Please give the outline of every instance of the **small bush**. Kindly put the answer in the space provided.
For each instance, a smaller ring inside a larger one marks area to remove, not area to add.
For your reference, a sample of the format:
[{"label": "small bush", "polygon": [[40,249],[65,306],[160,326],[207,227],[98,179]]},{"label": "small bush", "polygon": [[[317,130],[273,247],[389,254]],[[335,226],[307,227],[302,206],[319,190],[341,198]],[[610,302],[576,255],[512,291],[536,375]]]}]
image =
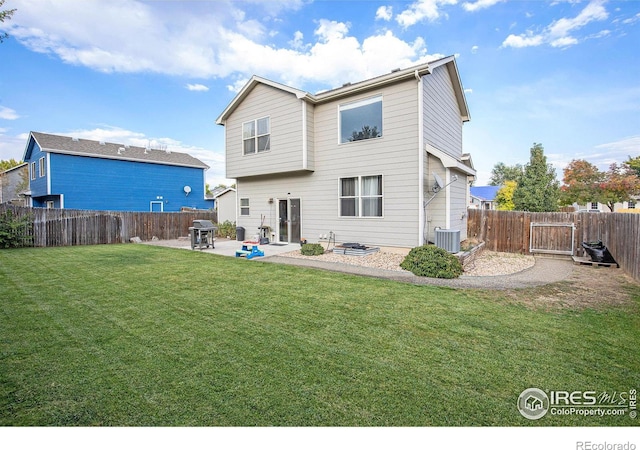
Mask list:
[{"label": "small bush", "polygon": [[309,256],[315,256],[324,254],[324,249],[321,244],[312,244],[306,243],[308,244],[303,244],[301,247],[301,251],[302,255]]},{"label": "small bush", "polygon": [[436,278],[457,278],[463,273],[463,269],[459,259],[445,250],[432,245],[426,245],[419,247],[413,248],[400,265],[400,267],[411,272],[415,275]]},{"label": "small bush", "polygon": [[235,240],[236,238],[236,226],[235,222],[230,222],[228,220],[221,224],[217,224],[217,236],[224,238],[228,237]]},{"label": "small bush", "polygon": [[23,216],[21,217],[16,215],[10,210],[6,210],[4,213],[0,214],[0,248],[12,248],[28,246],[32,245],[32,237],[31,233],[32,223],[32,219],[30,215]]}]

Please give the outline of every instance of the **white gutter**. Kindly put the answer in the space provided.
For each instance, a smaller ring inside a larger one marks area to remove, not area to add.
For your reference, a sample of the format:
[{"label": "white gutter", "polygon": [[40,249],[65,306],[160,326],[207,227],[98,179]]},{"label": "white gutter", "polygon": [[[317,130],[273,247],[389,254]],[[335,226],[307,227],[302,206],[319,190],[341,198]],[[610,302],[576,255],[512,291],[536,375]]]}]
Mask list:
[{"label": "white gutter", "polygon": [[308,148],[307,125],[307,106],[305,101],[302,99],[300,100],[302,107],[302,169],[305,170],[308,168]]}]

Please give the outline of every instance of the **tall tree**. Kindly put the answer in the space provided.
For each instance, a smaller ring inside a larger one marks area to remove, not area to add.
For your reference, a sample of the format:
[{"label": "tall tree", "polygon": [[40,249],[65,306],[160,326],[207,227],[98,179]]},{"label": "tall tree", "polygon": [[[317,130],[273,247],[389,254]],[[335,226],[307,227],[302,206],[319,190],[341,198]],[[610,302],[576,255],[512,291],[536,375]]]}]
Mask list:
[{"label": "tall tree", "polygon": [[[5,0],[0,0],[0,23],[6,22],[4,21],[7,20],[11,19],[16,10],[17,9],[5,10],[1,10],[1,8],[5,2]],[[4,39],[5,40],[10,36],[5,32],[0,32],[0,43],[2,43]]]},{"label": "tall tree", "polygon": [[548,163],[541,144],[535,143],[530,151],[530,159],[529,163],[525,165],[523,174],[518,181],[518,185],[514,192],[513,199],[515,210],[538,212],[558,211],[559,190],[559,184],[556,178],[555,169]]},{"label": "tall tree", "polygon": [[600,172],[596,166],[585,160],[572,160],[563,171],[563,183],[560,196],[561,204],[569,205],[575,202],[581,204],[596,201],[600,201],[601,193],[600,184],[604,179],[604,173]]},{"label": "tall tree", "polygon": [[491,174],[489,185],[496,186],[500,186],[504,185],[506,181],[518,181],[523,172],[523,168],[521,164],[517,164],[513,166],[508,166],[502,162],[498,162],[493,168]]}]

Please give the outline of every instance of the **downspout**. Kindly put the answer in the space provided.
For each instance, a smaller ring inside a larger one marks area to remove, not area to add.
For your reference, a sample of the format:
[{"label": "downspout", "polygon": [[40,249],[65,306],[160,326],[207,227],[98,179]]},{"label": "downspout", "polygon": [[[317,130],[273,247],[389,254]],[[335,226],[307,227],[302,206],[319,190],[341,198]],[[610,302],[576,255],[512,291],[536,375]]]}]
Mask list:
[{"label": "downspout", "polygon": [[45,170],[47,182],[47,195],[51,195],[51,171],[50,158],[50,154],[48,151],[46,154],[46,165]]},{"label": "downspout", "polygon": [[426,206],[424,202],[424,166],[425,160],[424,137],[424,109],[423,86],[423,81],[416,70],[414,74],[418,82],[417,84],[418,106],[418,150],[418,210],[419,214],[418,221],[418,239],[417,246],[423,245],[425,241],[424,233],[426,216]]},{"label": "downspout", "polygon": [[446,185],[445,192],[445,229],[451,229],[451,188],[450,186],[452,182],[457,180],[457,176],[453,181],[451,175],[451,171],[449,168],[445,168],[445,181]]},{"label": "downspout", "polygon": [[307,125],[307,106],[305,101],[301,98],[302,112],[302,169],[305,170],[308,168],[308,148]]}]

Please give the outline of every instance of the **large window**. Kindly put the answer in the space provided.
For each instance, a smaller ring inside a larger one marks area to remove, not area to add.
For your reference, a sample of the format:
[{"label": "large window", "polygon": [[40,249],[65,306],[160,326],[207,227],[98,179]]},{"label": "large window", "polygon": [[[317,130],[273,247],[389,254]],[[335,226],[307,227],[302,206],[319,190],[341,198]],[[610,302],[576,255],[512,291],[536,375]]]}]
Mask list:
[{"label": "large window", "polygon": [[383,201],[382,180],[382,175],[368,176],[345,178],[340,178],[340,217],[382,217],[382,205]]},{"label": "large window", "polygon": [[263,118],[243,123],[243,154],[246,155],[253,154],[270,150],[270,121],[269,117]]},{"label": "large window", "polygon": [[357,141],[374,138],[382,137],[382,95],[351,103],[345,104],[339,106],[340,120],[340,142],[344,143]]}]

